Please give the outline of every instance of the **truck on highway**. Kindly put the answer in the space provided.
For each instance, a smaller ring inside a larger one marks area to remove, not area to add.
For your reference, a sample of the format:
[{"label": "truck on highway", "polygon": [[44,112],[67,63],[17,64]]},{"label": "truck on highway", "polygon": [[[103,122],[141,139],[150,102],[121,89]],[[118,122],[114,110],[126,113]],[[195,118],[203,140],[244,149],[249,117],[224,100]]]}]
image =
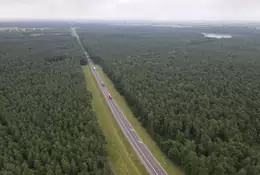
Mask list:
[{"label": "truck on highway", "polygon": [[112,96],[109,94],[108,96],[110,100],[112,100]]}]

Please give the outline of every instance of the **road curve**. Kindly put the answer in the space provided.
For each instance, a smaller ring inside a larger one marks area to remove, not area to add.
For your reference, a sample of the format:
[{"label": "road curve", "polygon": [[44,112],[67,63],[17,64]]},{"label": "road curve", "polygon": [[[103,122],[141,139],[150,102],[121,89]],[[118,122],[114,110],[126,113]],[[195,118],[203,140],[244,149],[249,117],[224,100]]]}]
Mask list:
[{"label": "road curve", "polygon": [[99,74],[95,69],[94,71],[94,66],[90,61],[89,63],[92,74],[93,74],[100,89],[105,98],[106,101],[113,115],[123,132],[135,151],[136,153],[147,170],[151,175],[167,175],[167,174],[163,168],[155,158],[137,134],[130,123],[125,116],[116,103],[113,99],[109,99],[109,92],[107,88],[102,86],[102,80]]},{"label": "road curve", "polygon": [[87,57],[91,71],[106,101],[113,115],[121,129],[131,145],[143,164],[150,175],[167,175],[166,171],[163,168],[152,154],[150,151],[137,134],[130,123],[125,116],[116,103],[113,99],[109,99],[109,94],[110,94],[107,88],[102,86],[102,82],[103,82],[99,74],[94,67],[91,60],[90,61],[89,55],[85,50],[81,42],[80,41],[79,37],[74,29],[72,29],[72,30],[76,36],[78,41],[85,53],[86,58]]}]

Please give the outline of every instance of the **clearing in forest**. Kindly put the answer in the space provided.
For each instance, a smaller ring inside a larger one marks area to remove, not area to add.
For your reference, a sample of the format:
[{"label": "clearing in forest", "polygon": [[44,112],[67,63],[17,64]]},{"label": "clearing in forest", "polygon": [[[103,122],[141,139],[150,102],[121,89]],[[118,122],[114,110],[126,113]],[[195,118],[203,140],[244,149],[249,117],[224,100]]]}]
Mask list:
[{"label": "clearing in forest", "polygon": [[151,137],[135,117],[126,102],[123,96],[120,95],[115,88],[113,84],[103,71],[101,67],[97,65],[95,65],[97,70],[106,86],[113,97],[114,100],[116,101],[120,108],[124,113],[128,120],[131,124],[140,137],[158,161],[169,175],[182,175],[184,174],[180,168],[173,164],[171,160],[168,159],[153,140]]},{"label": "clearing in forest", "polygon": [[105,101],[103,96],[100,91],[97,84],[94,79],[92,74],[91,74],[89,66],[83,66],[83,69],[86,81],[88,82],[87,85],[88,90],[92,92],[92,98],[93,109],[97,116],[98,121],[101,127],[106,138],[107,144],[108,157],[114,174],[119,175],[143,175],[147,174],[147,173],[144,167],[137,156],[114,119]]}]

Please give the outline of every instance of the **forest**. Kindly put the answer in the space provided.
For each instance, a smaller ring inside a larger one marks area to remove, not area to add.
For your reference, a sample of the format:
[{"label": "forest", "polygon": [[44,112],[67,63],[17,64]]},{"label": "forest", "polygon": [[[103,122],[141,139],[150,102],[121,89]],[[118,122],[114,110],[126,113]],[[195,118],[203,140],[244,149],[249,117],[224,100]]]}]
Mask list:
[{"label": "forest", "polygon": [[91,93],[87,90],[83,72],[80,63],[85,57],[75,38],[71,36],[70,32],[61,29],[53,31],[47,29],[42,31],[38,31],[30,33],[26,32],[0,32],[0,175],[76,175],[99,175],[112,174],[109,165],[105,148],[106,142],[102,132],[98,125],[95,113],[93,111],[91,102],[92,98]]},{"label": "forest", "polygon": [[[260,169],[260,47],[260,31],[251,28],[241,27],[216,27],[178,28],[164,27],[134,26],[92,25],[88,25],[77,30],[84,46],[95,63],[101,65],[104,71],[114,83],[118,91],[124,96],[135,115],[165,153],[173,162],[181,166],[187,175],[260,175]],[[216,39],[203,37],[202,32],[222,33],[232,35],[232,39]]]}]

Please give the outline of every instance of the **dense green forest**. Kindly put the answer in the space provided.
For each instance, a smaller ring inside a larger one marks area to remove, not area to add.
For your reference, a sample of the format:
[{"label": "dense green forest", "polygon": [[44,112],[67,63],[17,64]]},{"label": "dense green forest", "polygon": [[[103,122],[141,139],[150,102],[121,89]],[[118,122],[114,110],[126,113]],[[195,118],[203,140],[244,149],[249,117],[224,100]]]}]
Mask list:
[{"label": "dense green forest", "polygon": [[67,31],[58,30],[52,31],[53,30],[38,31],[33,33],[23,32],[0,32],[0,175],[56,175],[73,174],[92,175],[97,174],[102,175],[107,174],[111,174],[106,155],[105,146],[105,139],[98,125],[95,114],[92,109],[91,100],[92,100],[91,93],[87,91],[83,73],[80,64],[80,60],[84,58],[84,54],[74,37]]},{"label": "dense green forest", "polygon": [[[102,66],[105,72],[114,83],[119,92],[124,95],[135,114],[164,152],[176,163],[182,166],[187,175],[260,175],[260,47],[260,31],[248,28],[223,27],[191,28],[152,27],[142,26],[137,27],[125,26],[89,25],[85,28],[77,29],[82,41],[94,61]],[[220,39],[204,38],[201,32],[208,32],[228,34],[232,35],[233,39]]]}]

